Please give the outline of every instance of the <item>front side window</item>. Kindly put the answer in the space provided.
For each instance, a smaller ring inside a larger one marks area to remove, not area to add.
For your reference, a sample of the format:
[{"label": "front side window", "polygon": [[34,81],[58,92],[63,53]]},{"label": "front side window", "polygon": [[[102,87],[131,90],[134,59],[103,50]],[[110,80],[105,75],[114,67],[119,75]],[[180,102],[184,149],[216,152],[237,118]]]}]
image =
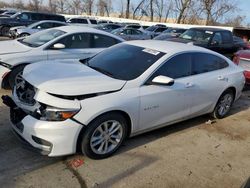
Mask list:
[{"label": "front side window", "polygon": [[214,34],[214,36],[211,42],[212,45],[217,45],[222,44],[222,40],[221,33],[217,32]]},{"label": "front side window", "polygon": [[46,22],[48,23],[43,23],[38,25],[36,28],[37,29],[47,29],[52,27],[53,25],[54,24],[50,23]]},{"label": "front side window", "polygon": [[90,19],[91,24],[97,24],[97,21],[95,20]]},{"label": "front side window", "polygon": [[225,32],[221,32],[222,34],[223,43],[226,44],[231,44],[232,42],[232,33],[228,31],[223,31]]},{"label": "front side window", "polygon": [[50,41],[55,39],[62,35],[64,35],[66,32],[56,29],[51,29],[53,30],[45,30],[34,34],[23,39],[17,40],[21,43],[28,46],[33,47],[38,47],[43,45]]},{"label": "front side window", "polygon": [[191,70],[192,58],[190,54],[181,54],[172,58],[165,63],[155,72],[151,78],[153,79],[154,77],[162,75],[162,76],[166,76],[175,79],[184,77],[192,75],[191,74]]},{"label": "front side window", "polygon": [[79,19],[79,23],[85,24],[89,24],[88,23],[87,19]]},{"label": "front side window", "polygon": [[30,19],[29,15],[25,13],[21,13],[18,17],[19,19],[24,20],[30,20]]},{"label": "front side window", "polygon": [[192,69],[192,75],[194,75],[209,72],[217,70],[224,68],[228,66],[228,64],[225,60],[221,58],[211,54],[201,53],[195,53],[193,54]]},{"label": "front side window", "polygon": [[98,54],[96,56],[89,60],[88,65],[94,69],[114,78],[122,80],[132,80],[138,77],[142,74],[152,65],[164,55],[165,53],[153,50],[127,44],[121,43],[105,50]]},{"label": "front side window", "polygon": [[67,36],[62,39],[61,39],[57,42],[55,43],[59,43],[64,44],[66,49],[77,49],[90,48],[90,34],[86,33],[79,33],[81,34],[77,34],[69,35]]},{"label": "front side window", "polygon": [[109,47],[118,43],[119,42],[115,39],[111,37],[99,34],[92,34],[92,40],[91,44],[92,42],[91,46],[94,48],[105,48]]}]

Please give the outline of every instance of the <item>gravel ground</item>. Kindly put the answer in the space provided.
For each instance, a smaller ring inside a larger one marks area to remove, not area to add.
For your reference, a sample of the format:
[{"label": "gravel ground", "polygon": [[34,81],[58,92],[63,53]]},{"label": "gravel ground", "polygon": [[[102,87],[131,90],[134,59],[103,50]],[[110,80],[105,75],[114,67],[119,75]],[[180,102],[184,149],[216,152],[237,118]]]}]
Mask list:
[{"label": "gravel ground", "polygon": [[[22,146],[13,134],[10,127],[8,109],[0,103],[0,181],[1,187],[113,187],[198,187],[225,188],[232,187],[239,188],[242,184],[250,175],[250,91],[245,91],[240,100],[236,102],[229,116],[210,125],[205,123],[209,118],[209,116],[204,116],[180,123],[145,134],[127,140],[118,153],[110,158],[97,161],[88,159],[78,154],[60,158],[49,158],[32,152],[22,148]],[[0,91],[0,95],[10,93],[5,91]]]}]

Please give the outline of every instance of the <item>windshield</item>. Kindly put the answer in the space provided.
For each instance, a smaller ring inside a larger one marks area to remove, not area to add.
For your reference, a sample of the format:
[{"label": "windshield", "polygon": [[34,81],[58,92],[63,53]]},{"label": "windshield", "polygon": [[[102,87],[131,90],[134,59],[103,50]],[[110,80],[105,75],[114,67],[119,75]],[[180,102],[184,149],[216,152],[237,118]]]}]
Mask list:
[{"label": "windshield", "polygon": [[43,45],[50,41],[55,39],[60,36],[66,33],[66,32],[57,29],[54,29],[50,30],[45,30],[34,34],[23,39],[19,40],[18,41],[23,44],[32,47],[38,47]]},{"label": "windshield", "polygon": [[192,29],[190,29],[188,30],[182,34],[181,33],[180,38],[189,40],[196,41],[203,43],[207,43],[210,39],[212,37],[213,33],[212,31],[202,30]]},{"label": "windshield", "polygon": [[95,56],[86,63],[88,66],[100,72],[116,79],[125,80],[132,80],[138,77],[142,74],[152,65],[165,54],[161,52],[154,50],[131,45],[127,44],[118,44],[102,52]]},{"label": "windshield", "polygon": [[10,16],[12,18],[17,18],[15,17],[22,13],[18,12]]},{"label": "windshield", "polygon": [[116,29],[112,31],[111,32],[111,33],[116,35],[120,33],[123,29],[121,28],[117,29]]}]

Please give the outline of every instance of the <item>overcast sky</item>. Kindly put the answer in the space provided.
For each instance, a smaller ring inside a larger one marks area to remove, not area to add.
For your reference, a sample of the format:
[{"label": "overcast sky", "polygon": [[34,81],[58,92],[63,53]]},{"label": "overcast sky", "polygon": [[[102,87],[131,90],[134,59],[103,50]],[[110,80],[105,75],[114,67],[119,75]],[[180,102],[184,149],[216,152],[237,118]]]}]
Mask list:
[{"label": "overcast sky", "polygon": [[[250,6],[250,0],[237,0],[237,5],[240,10],[236,13],[234,13],[234,16],[237,16],[237,14],[242,16],[246,16],[245,23],[250,23],[250,10],[249,12]],[[117,9],[117,7],[120,7],[120,0],[112,0],[114,8]],[[11,2],[14,0],[0,0],[0,1]],[[47,0],[43,0],[43,3],[47,3],[49,1]],[[130,0],[133,2],[137,2],[140,0]],[[28,0],[22,0],[27,3],[28,2],[30,1]]]}]

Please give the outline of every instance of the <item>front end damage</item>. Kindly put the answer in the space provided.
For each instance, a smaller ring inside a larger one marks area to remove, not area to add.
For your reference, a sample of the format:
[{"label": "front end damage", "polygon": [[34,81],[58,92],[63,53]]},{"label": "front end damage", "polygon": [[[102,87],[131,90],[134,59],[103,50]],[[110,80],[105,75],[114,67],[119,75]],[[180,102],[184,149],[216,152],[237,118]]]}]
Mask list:
[{"label": "front end damage", "polygon": [[73,119],[74,115],[78,113],[81,108],[79,100],[68,100],[55,97],[34,87],[26,81],[18,87],[14,88],[12,97],[6,96],[2,96],[3,103],[10,108],[10,117],[13,129],[17,136],[28,146],[43,154],[50,156],[58,156],[72,154],[76,152],[77,138],[83,126]]}]

